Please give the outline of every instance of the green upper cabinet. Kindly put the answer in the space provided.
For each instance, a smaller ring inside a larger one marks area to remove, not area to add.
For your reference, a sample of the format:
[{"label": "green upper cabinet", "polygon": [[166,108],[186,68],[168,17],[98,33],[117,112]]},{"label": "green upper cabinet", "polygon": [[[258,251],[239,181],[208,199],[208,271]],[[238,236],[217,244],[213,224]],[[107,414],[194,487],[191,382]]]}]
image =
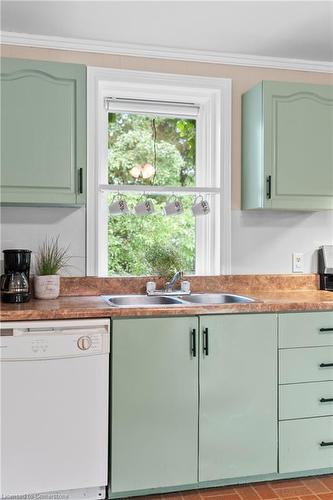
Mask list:
[{"label": "green upper cabinet", "polygon": [[242,209],[257,209],[316,210],[333,209],[333,86],[295,83],[263,81],[243,95],[242,102]]},{"label": "green upper cabinet", "polygon": [[1,200],[2,204],[81,205],[85,203],[86,144],[86,67],[81,65],[52,62],[14,59],[1,59]]}]

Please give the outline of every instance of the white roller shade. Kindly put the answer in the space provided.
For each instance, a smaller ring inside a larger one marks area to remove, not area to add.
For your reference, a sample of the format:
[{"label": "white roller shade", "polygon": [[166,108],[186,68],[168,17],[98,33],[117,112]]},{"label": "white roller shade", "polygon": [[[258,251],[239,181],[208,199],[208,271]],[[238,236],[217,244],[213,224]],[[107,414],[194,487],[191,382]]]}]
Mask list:
[{"label": "white roller shade", "polygon": [[146,100],[128,99],[107,97],[104,101],[105,109],[110,112],[120,112],[136,114],[153,115],[160,115],[184,118],[196,118],[199,113],[199,106],[193,103],[164,102],[162,101]]}]

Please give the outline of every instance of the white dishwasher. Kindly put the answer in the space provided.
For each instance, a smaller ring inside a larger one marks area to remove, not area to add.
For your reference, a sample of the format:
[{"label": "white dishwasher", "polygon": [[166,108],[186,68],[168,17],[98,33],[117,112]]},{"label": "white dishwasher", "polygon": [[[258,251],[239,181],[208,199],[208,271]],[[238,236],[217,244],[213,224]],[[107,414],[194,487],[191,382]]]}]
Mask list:
[{"label": "white dishwasher", "polygon": [[47,493],[48,498],[58,498],[57,494],[61,493],[63,498],[85,498],[90,499],[105,498],[108,472],[108,420],[110,331],[109,320],[75,320],[8,322],[0,324],[0,396],[1,400],[0,423],[0,498],[28,494],[30,499],[41,498],[40,493]]}]

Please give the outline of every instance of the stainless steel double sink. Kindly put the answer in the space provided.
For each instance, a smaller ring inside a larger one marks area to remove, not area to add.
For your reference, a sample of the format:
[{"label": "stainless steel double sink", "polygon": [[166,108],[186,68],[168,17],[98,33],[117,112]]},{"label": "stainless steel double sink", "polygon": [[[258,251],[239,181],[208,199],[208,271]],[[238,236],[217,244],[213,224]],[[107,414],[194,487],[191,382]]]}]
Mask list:
[{"label": "stainless steel double sink", "polygon": [[256,302],[256,300],[250,297],[225,293],[193,293],[195,294],[177,296],[177,295],[170,296],[166,295],[117,295],[103,296],[110,306],[117,307],[154,307],[161,306],[194,305],[214,305],[233,303],[249,303]]}]

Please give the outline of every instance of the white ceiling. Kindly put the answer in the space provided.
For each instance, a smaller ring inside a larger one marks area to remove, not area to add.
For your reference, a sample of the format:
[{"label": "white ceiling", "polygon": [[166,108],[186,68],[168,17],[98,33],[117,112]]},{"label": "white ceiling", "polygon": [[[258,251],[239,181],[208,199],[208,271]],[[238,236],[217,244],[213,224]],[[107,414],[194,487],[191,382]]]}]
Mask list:
[{"label": "white ceiling", "polygon": [[158,47],[201,50],[287,58],[304,59],[316,61],[333,61],[333,5],[332,1],[198,1],[25,1],[6,0],[1,3],[2,18],[0,27],[3,31],[96,40],[108,42],[150,45]]}]

